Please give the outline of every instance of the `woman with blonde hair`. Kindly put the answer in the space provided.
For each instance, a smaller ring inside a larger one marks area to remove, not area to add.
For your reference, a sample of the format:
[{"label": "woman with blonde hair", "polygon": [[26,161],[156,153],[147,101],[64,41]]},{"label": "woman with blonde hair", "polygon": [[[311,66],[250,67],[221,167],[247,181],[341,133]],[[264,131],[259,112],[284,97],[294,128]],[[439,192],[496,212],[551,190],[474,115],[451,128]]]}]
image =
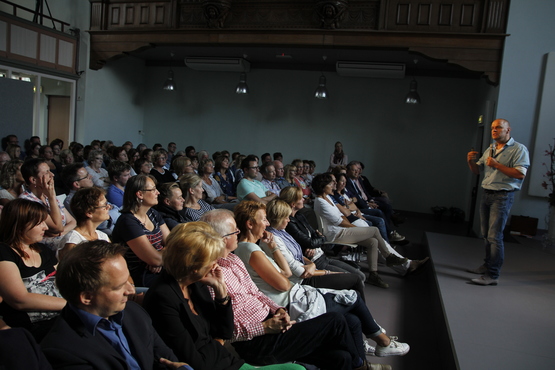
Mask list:
[{"label": "woman with blonde hair", "polygon": [[[358,293],[353,290],[338,291],[334,290],[322,290],[292,282],[288,279],[292,274],[286,258],[277,243],[273,234],[266,230],[269,225],[266,215],[266,208],[264,204],[252,201],[243,201],[234,210],[237,226],[240,230],[238,247],[235,253],[244,263],[252,279],[261,291],[270,297],[279,305],[289,308],[291,319],[299,321],[304,321],[321,315],[327,312],[338,312],[344,315],[349,325],[351,335],[360,358],[365,359],[366,351],[362,335],[375,341],[378,345],[374,353],[379,356],[405,355],[409,350],[409,346],[385,335],[380,327],[374,320],[368,308]],[[267,244],[269,254],[265,253],[257,243],[260,242]]]},{"label": "woman with blonde hair", "polygon": [[[234,326],[232,306],[221,269],[216,260],[224,254],[224,240],[211,226],[203,222],[192,222],[176,226],[169,235],[163,257],[165,271],[147,293],[144,302],[144,307],[152,318],[153,325],[164,341],[174,352],[180,361],[185,361],[195,369],[226,370],[245,370],[254,368],[234,356],[221,344],[223,340],[232,338]],[[303,369],[298,365],[290,364],[270,367],[274,369]],[[211,287],[214,293],[213,300],[207,287]]]},{"label": "woman with blonde hair", "polygon": [[327,270],[339,272],[348,272],[359,275],[364,282],[366,277],[363,272],[347,263],[339,260],[328,258],[325,254],[322,249],[326,241],[326,237],[313,228],[303,214],[298,212],[304,207],[302,191],[296,187],[286,187],[281,192],[279,198],[289,205],[291,209],[291,214],[284,230],[298,243],[303,255],[312,261],[319,270]]},{"label": "woman with blonde hair", "polygon": [[181,177],[179,181],[185,201],[183,210],[179,211],[186,221],[198,221],[203,214],[215,208],[203,200],[203,194],[204,192],[202,178],[195,174],[191,174],[187,174]]},{"label": "woman with blonde hair", "polygon": [[284,166],[284,177],[285,181],[281,182],[280,185],[283,188],[289,186],[296,186],[294,179],[296,175],[297,171],[297,167],[293,165],[289,164]]}]

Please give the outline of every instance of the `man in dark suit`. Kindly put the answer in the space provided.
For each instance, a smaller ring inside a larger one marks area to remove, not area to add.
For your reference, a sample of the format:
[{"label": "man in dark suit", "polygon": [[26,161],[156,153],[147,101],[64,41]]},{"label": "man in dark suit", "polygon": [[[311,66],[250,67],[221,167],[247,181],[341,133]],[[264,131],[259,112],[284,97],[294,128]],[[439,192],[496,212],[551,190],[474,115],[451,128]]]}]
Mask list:
[{"label": "man in dark suit", "polygon": [[346,189],[349,195],[357,198],[357,206],[361,211],[379,208],[383,213],[388,233],[388,238],[390,242],[401,242],[406,238],[393,229],[394,225],[393,219],[394,213],[391,203],[386,193],[373,187],[367,179],[361,175],[362,167],[360,162],[356,161],[351,161],[347,166],[347,180]]},{"label": "man in dark suit", "polygon": [[164,343],[153,328],[148,314],[136,303],[127,301],[134,293],[134,288],[129,279],[129,272],[123,255],[126,250],[123,246],[98,240],[81,244],[72,249],[59,264],[56,277],[56,283],[61,294],[68,302],[50,331],[41,343],[42,349],[54,368],[103,369],[191,369],[187,364],[172,362],[177,360],[174,354]]}]

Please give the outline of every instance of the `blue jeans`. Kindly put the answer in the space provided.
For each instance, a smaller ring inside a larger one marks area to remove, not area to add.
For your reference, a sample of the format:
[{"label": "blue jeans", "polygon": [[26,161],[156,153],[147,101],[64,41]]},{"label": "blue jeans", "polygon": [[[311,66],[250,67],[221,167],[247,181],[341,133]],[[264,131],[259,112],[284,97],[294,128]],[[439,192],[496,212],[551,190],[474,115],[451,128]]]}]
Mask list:
[{"label": "blue jeans", "polygon": [[378,209],[367,208],[362,211],[364,218],[372,224],[369,226],[374,226],[378,228],[380,234],[385,241],[389,242],[388,236],[389,234],[389,230],[387,230],[387,225],[384,218],[385,216],[382,211]]},{"label": "blue jeans", "polygon": [[480,207],[481,223],[481,233],[485,240],[485,247],[486,253],[485,264],[489,276],[494,279],[498,279],[504,259],[503,231],[505,227],[514,199],[514,192],[484,192],[482,198]]},{"label": "blue jeans", "polygon": [[335,302],[333,293],[324,294],[327,312],[336,312],[344,315],[348,325],[356,347],[360,357],[364,359],[365,357],[365,351],[363,346],[362,333],[367,337],[374,337],[381,334],[381,330],[373,318],[368,308],[359,295],[356,301],[353,305],[346,305]]}]

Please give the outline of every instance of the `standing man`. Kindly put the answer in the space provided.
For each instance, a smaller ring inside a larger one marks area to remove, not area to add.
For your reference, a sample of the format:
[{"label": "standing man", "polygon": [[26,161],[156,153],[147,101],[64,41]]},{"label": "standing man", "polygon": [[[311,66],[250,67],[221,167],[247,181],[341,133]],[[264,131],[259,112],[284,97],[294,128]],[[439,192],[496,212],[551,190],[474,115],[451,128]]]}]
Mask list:
[{"label": "standing man", "polygon": [[528,151],[525,146],[515,141],[510,135],[511,129],[509,122],[504,119],[497,119],[492,122],[491,129],[492,138],[495,142],[486,150],[481,158],[477,161],[478,152],[472,151],[468,153],[467,160],[470,170],[478,175],[482,169],[484,173],[482,184],[484,191],[480,205],[481,227],[481,233],[485,239],[486,255],[484,264],[477,268],[467,271],[483,275],[470,281],[479,285],[497,285],[500,272],[504,259],[503,231],[514,199],[514,192],[520,189],[530,164]]},{"label": "standing man", "polygon": [[135,290],[129,279],[129,271],[124,257],[125,247],[98,240],[80,244],[71,250],[59,265],[56,276],[56,283],[62,295],[68,302],[54,324],[52,329],[41,342],[41,346],[47,358],[55,369],[59,368],[136,369],[192,369],[184,363],[176,363],[177,359],[171,349],[165,345],[152,326],[150,318],[144,309],[134,302],[127,302],[133,298]]}]

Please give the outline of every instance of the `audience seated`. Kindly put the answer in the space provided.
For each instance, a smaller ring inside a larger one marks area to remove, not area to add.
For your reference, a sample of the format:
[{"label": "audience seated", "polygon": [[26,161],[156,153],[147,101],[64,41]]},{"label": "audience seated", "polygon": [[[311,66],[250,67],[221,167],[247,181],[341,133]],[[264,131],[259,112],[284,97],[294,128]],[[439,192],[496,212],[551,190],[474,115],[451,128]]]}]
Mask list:
[{"label": "audience seated", "polygon": [[77,226],[66,234],[59,243],[59,247],[57,251],[58,260],[62,260],[67,253],[76,245],[86,241],[103,240],[110,242],[108,235],[98,229],[100,224],[110,219],[109,211],[112,207],[105,197],[105,192],[101,188],[93,187],[87,187],[77,191],[71,200],[70,208],[77,222]]},{"label": "audience seated", "polygon": [[352,222],[358,218],[365,220],[370,224],[368,225],[377,227],[380,232],[380,234],[385,241],[389,242],[387,230],[383,212],[379,209],[367,208],[363,212],[357,207],[355,202],[351,199],[346,191],[346,186],[347,180],[346,175],[342,173],[339,173],[334,176],[336,181],[336,189],[332,196],[337,206],[345,216]]},{"label": "audience seated", "polygon": [[131,176],[130,172],[131,168],[129,164],[123,161],[117,160],[113,160],[108,166],[108,173],[111,184],[107,190],[106,197],[111,204],[115,205],[120,209],[123,205],[123,200],[124,190],[126,185],[128,181]]},{"label": "audience seated", "polygon": [[9,144],[6,149],[6,153],[8,154],[11,159],[20,159],[21,157],[21,148],[19,145],[15,144]]},{"label": "audience seated", "polygon": [[284,166],[284,179],[281,184],[282,188],[289,186],[297,186],[297,185],[294,180],[295,176],[296,176],[297,170],[296,166],[289,164]]},{"label": "audience seated", "polygon": [[93,184],[106,190],[110,184],[109,176],[107,170],[103,168],[104,162],[103,152],[100,150],[91,150],[88,155],[88,165],[86,168],[87,171],[92,177]]},{"label": "audience seated", "polygon": [[315,200],[314,209],[317,215],[321,217],[325,232],[324,234],[330,242],[335,241],[339,243],[359,244],[367,249],[367,254],[370,271],[370,275],[366,281],[371,284],[383,288],[387,288],[390,286],[382,280],[377,271],[378,249],[386,259],[388,267],[411,264],[408,259],[401,256],[383,240],[377,228],[373,227],[369,227],[365,221],[359,219],[352,223],[344,216],[334,203],[331,196],[335,189],[335,181],[331,174],[327,173],[318,175],[314,178],[313,185],[314,192],[317,196]]},{"label": "audience seated", "polygon": [[285,228],[286,232],[291,235],[300,246],[302,250],[303,255],[313,262],[318,270],[328,270],[338,272],[347,272],[359,275],[364,283],[366,279],[366,275],[359,269],[343,261],[328,258],[323,252],[322,247],[326,241],[326,237],[318,231],[313,229],[304,215],[298,212],[304,207],[302,192],[299,188],[291,186],[283,189],[279,198],[291,207],[291,214],[288,222]]},{"label": "audience seated", "polygon": [[[243,367],[244,360],[238,359],[222,346],[220,341],[232,338],[234,326],[232,306],[222,272],[216,261],[224,252],[223,238],[204,222],[195,222],[177,226],[170,234],[163,257],[165,271],[147,293],[144,305],[151,317],[155,328],[160,334],[165,343],[170,347],[181,361],[186,361],[195,369],[223,370],[228,369],[250,369],[251,367]],[[280,369],[305,369],[299,365],[285,365]],[[215,298],[211,298],[207,285],[213,289]]]},{"label": "audience seated", "polygon": [[62,168],[62,170],[68,165],[74,163],[75,163],[74,157],[73,154],[70,149],[62,149],[60,153],[59,157]]},{"label": "audience seated", "polygon": [[41,350],[33,336],[24,328],[0,328],[0,343],[3,343],[0,347],[0,369],[25,369],[48,370],[52,370],[52,367]]},{"label": "audience seated", "polygon": [[233,209],[236,198],[223,192],[218,182],[213,178],[214,166],[214,161],[209,158],[205,158],[200,162],[198,174],[202,179],[202,186],[206,194],[206,202],[213,205],[216,208],[222,208]]},{"label": "audience seated", "polygon": [[347,154],[344,153],[342,143],[338,141],[338,142],[335,143],[335,147],[334,151],[331,155],[330,158],[329,167],[328,171],[332,171],[335,167],[340,166],[345,166],[349,163]]},{"label": "audience seated", "polygon": [[261,182],[266,188],[277,196],[279,196],[281,189],[279,185],[276,181],[276,171],[272,161],[268,162],[264,162],[260,168],[260,171],[263,177]]},{"label": "audience seated", "polygon": [[0,315],[9,327],[23,327],[30,331],[39,342],[49,329],[52,323],[51,319],[57,316],[65,304],[54,283],[57,261],[54,251],[40,243],[48,227],[45,222],[48,216],[46,208],[39,204],[25,199],[17,199],[8,203],[3,209],[0,218],[0,296],[3,300],[0,304]]},{"label": "audience seated", "polygon": [[42,241],[46,245],[53,250],[57,250],[61,237],[74,228],[76,224],[75,220],[56,197],[53,176],[49,169],[48,164],[42,159],[34,158],[25,161],[21,167],[21,172],[26,184],[25,190],[19,197],[39,203],[47,208],[48,214],[46,221],[48,228]]},{"label": "audience seated", "polygon": [[60,194],[63,193],[63,187],[61,177],[61,172],[62,168],[60,163],[54,160],[54,156],[53,151],[51,147],[47,145],[40,147],[39,152],[39,157],[45,160],[49,167],[51,172],[54,176],[54,182],[56,190],[56,194]]},{"label": "audience seated", "polygon": [[134,169],[137,175],[139,174],[150,175],[150,173],[153,167],[152,163],[147,159],[145,158],[140,158],[134,162]]},{"label": "audience seated", "polygon": [[139,287],[149,287],[162,269],[162,252],[169,230],[164,220],[153,207],[158,203],[158,191],[156,187],[156,181],[153,176],[140,174],[129,179],[124,194],[124,202],[121,214],[117,221],[112,234],[112,241],[116,243],[125,243],[129,248],[125,255],[132,279]]},{"label": "audience seated", "polygon": [[184,205],[184,199],[182,195],[182,191],[178,183],[174,182],[162,184],[159,188],[158,204],[154,207],[162,217],[170,231],[177,225],[186,221],[180,213],[183,209]]},{"label": "audience seated", "polygon": [[227,196],[236,197],[235,180],[234,174],[230,169],[230,164],[228,156],[221,155],[215,159],[214,172],[213,177],[218,183],[221,189]]},{"label": "audience seated", "polygon": [[293,179],[296,186],[301,188],[305,200],[305,204],[307,203],[311,203],[312,190],[310,188],[306,183],[303,177],[304,175],[304,162],[299,159],[295,159],[291,164],[296,167],[296,174]]},{"label": "audience seated", "polygon": [[202,180],[197,174],[186,174],[180,178],[179,182],[185,201],[183,210],[179,212],[187,222],[194,221],[198,221],[203,214],[215,208],[203,200],[203,192],[204,192]]},{"label": "audience seated", "polygon": [[166,165],[167,153],[164,149],[160,149],[153,152],[152,157],[153,168],[151,169],[150,174],[156,178],[158,186],[160,186],[164,183],[169,182],[174,182],[178,179],[174,175],[170,170],[164,168]]},{"label": "audience seated", "polygon": [[276,176],[275,180],[279,187],[282,189],[288,185],[283,184],[285,183],[284,174],[284,166],[282,162],[276,159],[273,163],[275,171],[276,171]]},{"label": "audience seated", "polygon": [[6,152],[4,151],[0,151],[0,171],[3,166],[3,165],[12,159],[10,155]]},{"label": "audience seated", "polygon": [[174,172],[178,179],[182,177],[184,175],[188,173],[195,173],[192,164],[191,159],[185,156],[180,156],[182,157],[175,158],[173,162],[172,163],[172,167]]},{"label": "audience seated", "polygon": [[239,183],[237,187],[237,195],[239,200],[250,200],[260,202],[265,204],[278,196],[269,190],[259,181],[255,179],[259,173],[259,166],[255,156],[250,155],[242,161],[241,166],[244,174],[244,178]]},{"label": "audience seated", "polygon": [[403,241],[405,237],[396,232],[393,228],[392,215],[393,217],[393,209],[390,202],[387,199],[387,194],[376,189],[371,194],[362,184],[360,176],[361,171],[360,162],[356,161],[351,161],[347,166],[347,181],[346,188],[351,197],[356,197],[357,199],[356,203],[359,209],[363,210],[370,208],[378,208],[383,212],[388,230],[389,240],[393,242]]},{"label": "audience seated", "polygon": [[24,180],[21,172],[21,168],[23,161],[19,159],[13,159],[4,164],[0,169],[0,205],[6,205],[10,201],[18,198],[24,192]]},{"label": "audience seated", "polygon": [[60,264],[56,278],[56,283],[61,293],[68,301],[54,327],[41,343],[44,353],[54,368],[75,369],[79,368],[116,370],[178,368],[186,363],[176,363],[177,359],[171,350],[164,343],[154,329],[147,313],[134,302],[130,302],[129,298],[134,292],[134,287],[129,281],[129,272],[123,255],[126,251],[123,246],[102,241],[95,241],[81,244],[75,247]]},{"label": "audience seated", "polygon": [[[315,365],[322,369],[370,369],[370,365],[366,363],[364,350],[355,344],[345,315],[337,312],[327,312],[306,321],[298,322],[292,321],[285,309],[261,292],[253,282],[240,258],[232,252],[238,248],[238,230],[232,213],[226,210],[215,210],[204,215],[202,220],[207,222],[223,237],[226,244],[224,256],[218,259],[218,264],[222,270],[234,312],[234,328],[232,344],[241,357],[254,365],[260,365],[294,360]],[[289,289],[291,283],[285,278],[284,289]],[[379,328],[372,319],[370,325],[375,325],[376,332],[381,333]],[[371,368],[391,369],[388,366]],[[362,341],[362,334],[358,340]]]}]

